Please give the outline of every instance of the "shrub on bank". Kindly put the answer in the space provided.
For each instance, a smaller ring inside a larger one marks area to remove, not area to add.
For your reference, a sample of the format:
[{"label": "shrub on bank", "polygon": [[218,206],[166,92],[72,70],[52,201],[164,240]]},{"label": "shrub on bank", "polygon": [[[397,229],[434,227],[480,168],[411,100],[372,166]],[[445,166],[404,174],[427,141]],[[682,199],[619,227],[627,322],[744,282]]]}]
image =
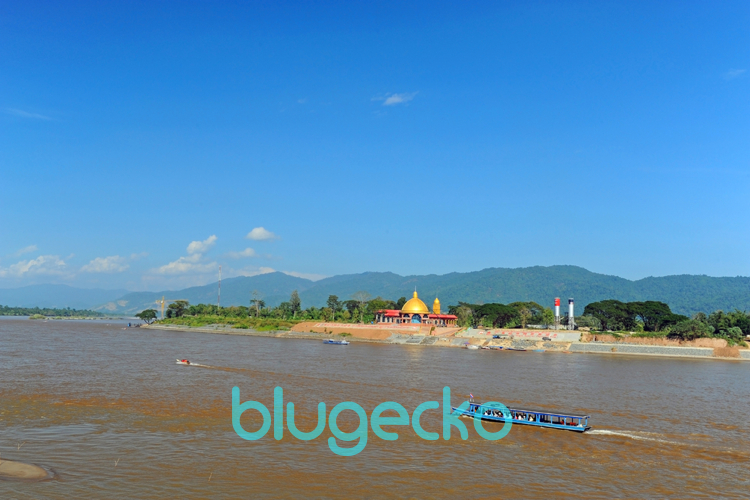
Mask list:
[{"label": "shrub on bank", "polygon": [[158,323],[194,327],[202,327],[210,325],[225,325],[240,329],[250,329],[259,331],[287,330],[301,321],[297,320],[282,320],[274,318],[230,317],[213,315],[199,315],[197,316],[184,316],[176,318],[168,318],[158,321]]}]

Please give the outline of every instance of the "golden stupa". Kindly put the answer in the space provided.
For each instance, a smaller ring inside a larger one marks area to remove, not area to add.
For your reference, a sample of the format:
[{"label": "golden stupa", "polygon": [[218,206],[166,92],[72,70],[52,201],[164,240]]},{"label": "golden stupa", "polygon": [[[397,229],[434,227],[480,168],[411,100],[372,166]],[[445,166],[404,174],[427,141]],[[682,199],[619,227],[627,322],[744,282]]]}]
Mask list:
[{"label": "golden stupa", "polygon": [[422,300],[418,298],[416,290],[415,291],[412,299],[408,300],[404,305],[401,310],[402,313],[415,314],[428,314],[429,310]]},{"label": "golden stupa", "polygon": [[433,313],[438,315],[441,314],[440,309],[440,303],[438,298],[436,296],[436,298],[433,304]]}]

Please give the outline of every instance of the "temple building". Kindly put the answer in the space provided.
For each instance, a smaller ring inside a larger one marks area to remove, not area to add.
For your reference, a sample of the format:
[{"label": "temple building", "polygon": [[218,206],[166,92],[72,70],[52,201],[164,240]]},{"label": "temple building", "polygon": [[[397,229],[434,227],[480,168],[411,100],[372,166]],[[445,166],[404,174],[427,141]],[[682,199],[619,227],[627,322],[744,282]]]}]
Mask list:
[{"label": "temple building", "polygon": [[408,300],[400,310],[380,310],[376,312],[376,323],[381,324],[386,324],[390,323],[399,324],[407,323],[414,324],[425,324],[439,326],[455,326],[457,318],[455,315],[447,314],[441,314],[439,301],[437,297],[433,304],[432,314],[423,301],[419,299],[416,290],[412,299]]}]

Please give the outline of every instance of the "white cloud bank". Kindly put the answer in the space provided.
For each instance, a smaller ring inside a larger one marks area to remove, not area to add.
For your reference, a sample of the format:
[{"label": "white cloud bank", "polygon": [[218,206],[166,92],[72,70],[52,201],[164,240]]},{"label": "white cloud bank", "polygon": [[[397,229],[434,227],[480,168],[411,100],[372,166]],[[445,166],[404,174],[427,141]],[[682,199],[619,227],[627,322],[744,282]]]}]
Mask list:
[{"label": "white cloud bank", "polygon": [[313,273],[304,273],[289,271],[281,271],[285,274],[292,276],[310,280],[313,281],[317,281],[323,279],[327,277],[326,275],[317,274]]},{"label": "white cloud bank", "polygon": [[262,267],[255,267],[250,266],[240,269],[229,269],[227,275],[228,277],[241,276],[245,276],[247,277],[270,273],[277,272],[274,268],[261,266]]},{"label": "white cloud bank", "polygon": [[60,276],[68,274],[67,264],[59,256],[53,255],[43,255],[34,259],[24,260],[5,268],[0,267],[0,277],[7,277],[11,276],[16,277],[43,275]]},{"label": "white cloud bank", "polygon": [[229,252],[227,255],[231,258],[239,259],[240,258],[245,258],[256,257],[259,255],[253,249],[249,247],[239,252]]},{"label": "white cloud bank", "polygon": [[25,254],[34,252],[38,250],[38,249],[37,245],[30,245],[28,246],[18,250],[14,255],[16,257],[20,257],[20,256]]},{"label": "white cloud bank", "polygon": [[92,260],[81,268],[81,272],[94,273],[116,273],[123,272],[129,268],[128,259],[115,254],[114,256],[102,257],[98,257]]},{"label": "white cloud bank", "polygon": [[246,236],[246,240],[247,239],[258,241],[263,241],[279,239],[279,236],[278,236],[272,232],[267,230],[263,227],[256,227],[249,232]]},{"label": "white cloud bank", "polygon": [[408,92],[406,93],[387,93],[383,96],[374,97],[370,100],[377,101],[383,101],[382,104],[384,106],[391,106],[399,104],[403,104],[408,102],[414,99],[418,92]]},{"label": "white cloud bank", "polygon": [[724,76],[725,79],[730,80],[738,77],[745,73],[746,73],[747,69],[730,69]]},{"label": "white cloud bank", "polygon": [[194,241],[189,244],[187,248],[188,254],[201,254],[205,253],[213,247],[217,239],[217,238],[214,234],[205,240],[201,241]]},{"label": "white cloud bank", "polygon": [[18,109],[6,108],[5,112],[12,115],[24,118],[43,120],[47,121],[53,119],[47,116]]}]

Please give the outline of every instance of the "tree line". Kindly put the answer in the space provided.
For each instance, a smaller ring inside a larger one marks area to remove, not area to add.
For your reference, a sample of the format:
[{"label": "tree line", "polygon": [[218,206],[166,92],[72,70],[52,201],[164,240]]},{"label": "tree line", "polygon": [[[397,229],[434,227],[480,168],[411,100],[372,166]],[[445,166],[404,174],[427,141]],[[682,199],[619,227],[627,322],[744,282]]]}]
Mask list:
[{"label": "tree line", "polygon": [[[298,292],[296,290],[291,293],[289,301],[285,301],[274,307],[268,307],[262,297],[257,291],[252,293],[248,306],[236,306],[222,307],[212,304],[200,304],[192,305],[187,301],[180,300],[169,304],[165,311],[165,318],[169,319],[190,316],[214,316],[228,318],[249,318],[309,321],[353,322],[366,323],[374,321],[376,311],[384,309],[400,309],[408,299],[402,297],[395,301],[390,300],[380,297],[372,298],[365,290],[354,293],[349,300],[341,300],[335,295],[329,295],[325,307],[320,308],[313,306],[303,309]],[[157,310],[148,308],[135,316],[149,322],[157,319]]]},{"label": "tree line", "polygon": [[86,310],[80,310],[68,308],[45,308],[35,307],[31,308],[4,306],[0,305],[0,316],[34,316],[34,315],[50,317],[104,317],[105,315],[96,311]]},{"label": "tree line", "polygon": [[750,334],[750,313],[737,310],[729,312],[718,310],[708,314],[700,312],[690,317],[673,313],[668,305],[662,302],[652,301],[626,303],[615,300],[606,300],[588,304],[584,310],[584,315],[578,326],[589,326],[593,329],[601,331],[621,331],[650,332],[657,336],[664,336],[690,340],[698,338],[723,338],[731,345],[744,342],[744,338]]},{"label": "tree line", "polygon": [[[594,331],[625,331],[648,336],[667,336],[689,340],[702,337],[713,337],[724,338],[732,345],[743,341],[745,336],[750,335],[750,314],[739,310],[731,312],[716,311],[710,314],[698,313],[690,317],[673,313],[668,304],[656,301],[623,302],[615,300],[605,300],[588,304],[584,309],[583,315],[573,318],[577,327],[586,327]],[[329,296],[325,307],[320,308],[313,306],[303,309],[299,295],[295,289],[289,299],[274,307],[267,307],[260,293],[254,291],[247,306],[220,307],[212,304],[191,305],[186,301],[177,301],[169,305],[164,313],[167,319],[209,317],[255,320],[351,322],[366,323],[374,322],[376,311],[387,309],[401,309],[407,300],[404,296],[395,301],[378,297],[373,298],[365,291],[356,292],[349,300],[341,300],[335,295]],[[530,325],[550,328],[554,323],[554,313],[552,309],[531,301],[526,302],[475,304],[462,302],[448,307],[448,312],[457,316],[457,325],[463,327],[510,328],[525,328]],[[136,316],[149,323],[157,319],[157,310],[147,309]],[[568,318],[566,314],[560,319],[561,325],[567,325]]]},{"label": "tree line", "polygon": [[457,325],[465,327],[506,328],[526,328],[528,324],[539,325],[554,325],[554,314],[552,310],[532,301],[533,302],[516,302],[505,305],[500,303],[474,304],[461,302],[448,308],[449,313],[457,316]]}]

